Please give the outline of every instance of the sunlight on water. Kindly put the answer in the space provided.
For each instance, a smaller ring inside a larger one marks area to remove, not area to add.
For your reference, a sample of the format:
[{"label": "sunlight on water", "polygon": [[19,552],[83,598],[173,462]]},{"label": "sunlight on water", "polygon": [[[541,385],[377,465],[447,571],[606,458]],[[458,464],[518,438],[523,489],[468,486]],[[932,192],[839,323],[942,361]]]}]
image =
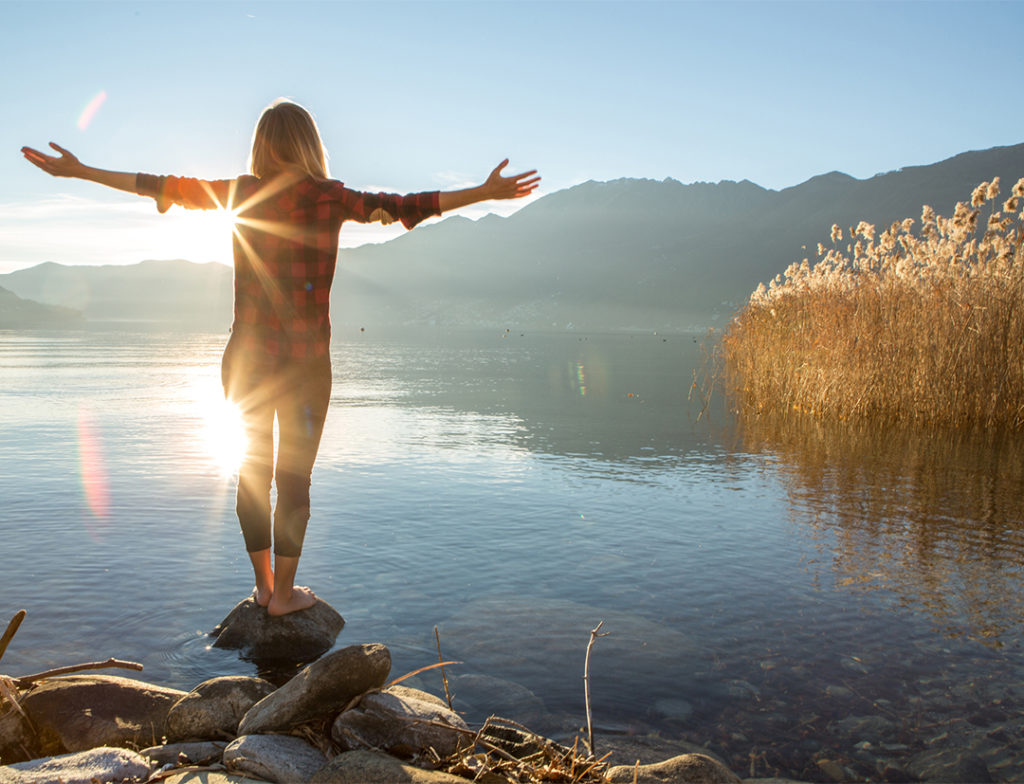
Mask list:
[{"label": "sunlight on water", "polygon": [[209,458],[223,477],[231,476],[237,473],[246,449],[246,438],[238,406],[225,398],[218,380],[203,375],[194,381],[188,390],[188,404],[197,410],[201,425],[198,435]]}]

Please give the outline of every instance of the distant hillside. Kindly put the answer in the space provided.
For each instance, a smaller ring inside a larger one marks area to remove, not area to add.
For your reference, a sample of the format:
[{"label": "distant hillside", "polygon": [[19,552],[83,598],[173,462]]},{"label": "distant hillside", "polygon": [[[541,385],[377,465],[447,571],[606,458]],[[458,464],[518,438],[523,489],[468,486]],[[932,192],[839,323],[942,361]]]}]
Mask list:
[{"label": "distant hillside", "polygon": [[218,263],[196,264],[181,260],[166,261],[146,261],[135,265],[69,266],[50,262],[0,276],[0,284],[21,296],[49,304],[79,309],[89,321],[129,321],[226,331],[231,322],[232,272],[229,267]]},{"label": "distant hillside", "polygon": [[0,329],[17,329],[64,328],[80,325],[83,320],[82,313],[78,310],[43,304],[19,297],[7,289],[0,288]]},{"label": "distant hillside", "polygon": [[813,253],[819,241],[827,244],[832,223],[848,227],[863,219],[882,227],[905,216],[919,219],[923,203],[948,216],[957,200],[967,200],[977,183],[1001,175],[1005,193],[1024,172],[1024,144],[963,154],[937,164],[907,168],[861,181],[835,171],[781,191],[769,191],[748,181],[711,184],[628,179],[587,183],[546,196],[507,218],[490,217],[479,221],[451,220],[418,229],[391,242],[342,252],[334,298],[335,323],[396,322],[558,327],[675,329],[723,324],[759,284]]},{"label": "distant hillside", "polygon": [[[333,322],[338,326],[432,325],[554,329],[697,329],[724,324],[755,287],[806,256],[813,262],[817,242],[827,243],[832,223],[847,227],[865,219],[882,229],[896,219],[919,218],[923,203],[946,215],[982,181],[1001,176],[1005,194],[1024,173],[1024,144],[962,154],[932,165],[909,167],[861,181],[835,171],[778,192],[748,182],[693,183],[629,179],[589,182],[545,196],[507,218],[492,216],[476,221],[456,217],[422,227],[387,243],[342,251],[332,297]],[[146,262],[129,267],[83,267],[48,264],[0,276],[0,283],[21,297],[82,309],[88,319],[138,319],[226,329],[231,317],[231,270],[219,264],[198,265],[178,262]]]}]

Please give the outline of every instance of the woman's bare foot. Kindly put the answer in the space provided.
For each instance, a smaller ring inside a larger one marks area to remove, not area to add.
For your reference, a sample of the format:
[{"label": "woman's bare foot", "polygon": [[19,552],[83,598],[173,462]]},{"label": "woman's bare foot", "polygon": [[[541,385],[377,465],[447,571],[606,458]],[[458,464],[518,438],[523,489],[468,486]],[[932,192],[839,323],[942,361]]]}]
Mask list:
[{"label": "woman's bare foot", "polygon": [[271,552],[269,548],[264,550],[251,552],[249,554],[254,571],[255,581],[254,597],[257,604],[262,607],[267,607],[271,600],[274,590],[274,575],[271,563]]},{"label": "woman's bare foot", "polygon": [[318,599],[310,588],[303,586],[293,586],[289,594],[285,595],[285,591],[279,590],[272,595],[267,606],[268,614],[272,616],[280,616],[312,607]]},{"label": "woman's bare foot", "polygon": [[261,588],[257,585],[253,591],[253,598],[260,607],[266,608],[269,604],[273,595],[273,591],[271,587]]}]

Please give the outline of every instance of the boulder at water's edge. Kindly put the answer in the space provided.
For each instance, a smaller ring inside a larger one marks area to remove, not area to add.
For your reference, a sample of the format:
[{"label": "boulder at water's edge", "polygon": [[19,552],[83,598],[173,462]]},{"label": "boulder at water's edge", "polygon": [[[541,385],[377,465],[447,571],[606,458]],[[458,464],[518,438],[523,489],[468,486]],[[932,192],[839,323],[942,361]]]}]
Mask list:
[{"label": "boulder at water's edge", "polygon": [[262,660],[285,660],[299,662],[313,661],[332,647],[345,622],[341,615],[331,606],[319,598],[312,607],[282,616],[272,616],[250,596],[238,603],[210,634],[216,638],[213,647],[239,649],[247,659]]}]

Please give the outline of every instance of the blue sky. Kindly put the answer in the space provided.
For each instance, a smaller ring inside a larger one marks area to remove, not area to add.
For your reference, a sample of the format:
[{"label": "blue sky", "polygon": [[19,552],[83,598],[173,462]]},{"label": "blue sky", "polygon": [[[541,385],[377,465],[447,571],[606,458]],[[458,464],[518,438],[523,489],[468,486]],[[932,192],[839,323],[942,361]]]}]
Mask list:
[{"label": "blue sky", "polygon": [[[329,149],[333,175],[355,188],[406,191],[458,187],[479,181],[504,156],[514,169],[540,168],[543,195],[591,179],[672,177],[683,182],[747,179],[777,190],[834,169],[862,178],[908,165],[931,163],[967,150],[1024,142],[1024,104],[1019,98],[1024,62],[1024,2],[423,2],[0,3],[0,63],[5,99],[0,166],[0,273],[50,260],[65,263],[129,263],[151,257],[228,261],[227,233],[214,216],[175,211],[160,217],[151,203],[89,184],[49,178],[20,159],[19,148],[56,141],[97,167],[219,178],[244,172],[252,128],[261,109],[277,96],[289,96],[313,110]],[[387,239],[395,230],[344,226],[342,245]],[[102,91],[107,96],[85,129],[78,127],[83,110]]]}]

